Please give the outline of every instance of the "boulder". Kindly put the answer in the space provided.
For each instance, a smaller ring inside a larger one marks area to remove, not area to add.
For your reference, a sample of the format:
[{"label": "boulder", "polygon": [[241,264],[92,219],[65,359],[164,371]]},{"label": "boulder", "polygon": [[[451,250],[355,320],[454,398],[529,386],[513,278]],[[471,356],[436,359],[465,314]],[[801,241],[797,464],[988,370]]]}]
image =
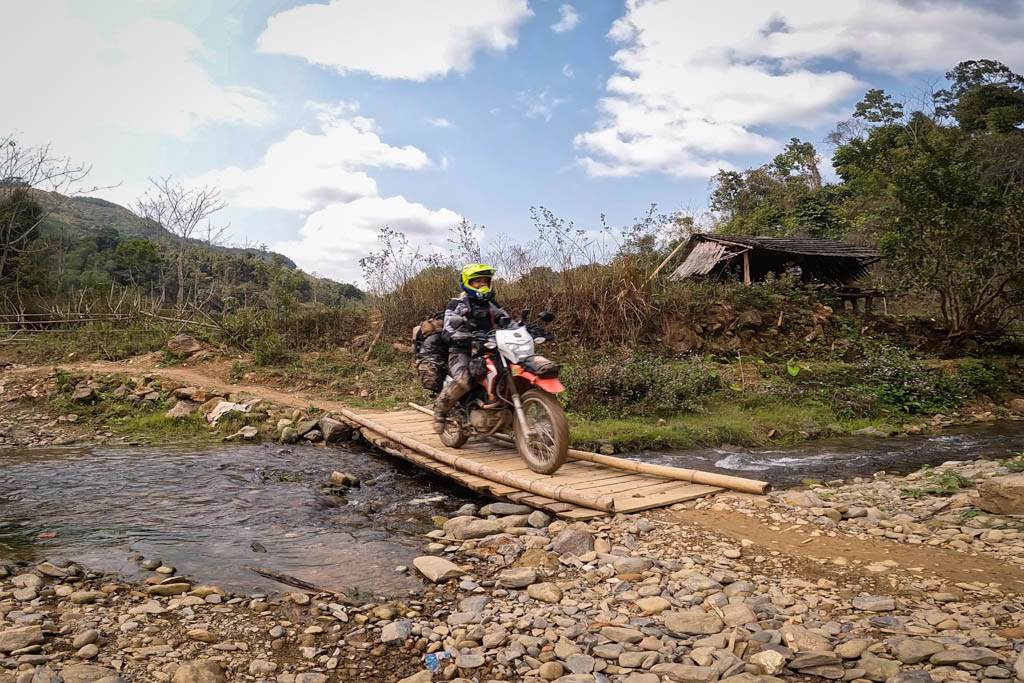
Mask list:
[{"label": "boulder", "polygon": [[562,598],[562,590],[554,583],[536,583],[528,586],[527,590],[529,597],[539,601],[552,604],[556,604],[560,602]]},{"label": "boulder", "polygon": [[671,632],[688,635],[710,635],[720,633],[724,627],[724,622],[714,613],[699,612],[695,611],[679,612],[673,611],[664,613],[665,628]]},{"label": "boulder", "polygon": [[441,582],[464,575],[466,573],[453,563],[440,557],[426,555],[418,557],[413,560],[413,566],[428,579],[435,583]]},{"label": "boulder", "polygon": [[45,641],[40,626],[36,625],[23,627],[10,629],[0,632],[0,653],[9,653],[29,646],[41,644]]},{"label": "boulder", "polygon": [[197,352],[203,348],[203,343],[191,335],[181,334],[170,338],[167,343],[167,347],[170,352],[176,355],[185,355]]},{"label": "boulder", "polygon": [[96,390],[92,387],[87,385],[83,385],[75,388],[71,396],[71,400],[77,403],[89,403],[95,400],[97,397]]},{"label": "boulder", "polygon": [[647,558],[637,557],[622,557],[613,560],[613,566],[617,574],[639,574],[655,565],[653,561]]},{"label": "boulder", "polygon": [[407,620],[398,620],[390,623],[384,626],[381,633],[381,641],[386,644],[393,643],[403,643],[411,635],[412,629],[412,622]]},{"label": "boulder", "polygon": [[210,660],[200,660],[191,662],[183,662],[177,670],[173,678],[173,683],[225,683],[227,679],[225,673],[218,662]]},{"label": "boulder", "polygon": [[1024,515],[1024,473],[1017,473],[1004,476],[994,477],[982,481],[977,488],[978,495],[974,503],[977,507],[994,514],[1015,515]]},{"label": "boulder", "polygon": [[858,610],[878,612],[891,611],[896,609],[896,604],[893,598],[886,596],[866,596],[855,598],[852,603],[853,607]]},{"label": "boulder", "polygon": [[922,640],[909,638],[900,642],[895,649],[894,656],[900,661],[906,664],[916,664],[930,658],[934,654],[941,652],[945,649],[942,644],[929,640]]},{"label": "boulder", "polygon": [[825,507],[824,502],[814,493],[810,491],[795,491],[786,491],[779,496],[780,500],[789,505],[797,507],[809,508],[814,507]]},{"label": "boulder", "polygon": [[552,550],[560,555],[572,555],[579,556],[594,550],[594,536],[587,531],[575,529],[564,529],[552,539]]},{"label": "boulder", "polygon": [[534,569],[528,568],[505,569],[497,576],[497,581],[498,585],[504,588],[522,588],[531,585],[537,581],[537,573]]},{"label": "boulder", "polygon": [[870,680],[882,683],[899,674],[900,670],[900,663],[896,661],[892,660],[883,659],[869,653],[865,653],[858,661],[857,668],[863,669],[865,673],[860,677]]},{"label": "boulder", "polygon": [[319,429],[323,433],[324,441],[329,444],[351,440],[353,433],[352,428],[345,423],[334,419],[325,417],[319,420]]},{"label": "boulder", "polygon": [[982,647],[962,647],[941,651],[931,656],[929,661],[936,666],[954,666],[961,663],[968,663],[983,666],[995,665],[999,663],[1000,659],[998,655],[990,649]]},{"label": "boulder", "polygon": [[515,567],[525,567],[552,570],[556,570],[561,566],[557,556],[551,553],[538,548],[532,548],[525,551],[514,564]]},{"label": "boulder", "polygon": [[334,485],[347,488],[352,487],[358,487],[360,484],[360,480],[355,476],[350,474],[333,471],[330,477],[330,483]]},{"label": "boulder", "polygon": [[497,502],[486,505],[480,509],[480,514],[483,516],[494,515],[498,516],[511,515],[529,515],[534,509],[525,505],[501,502]]},{"label": "boulder", "polygon": [[166,417],[171,418],[185,418],[190,416],[197,412],[200,404],[188,399],[181,399],[176,402],[174,406],[165,413]]},{"label": "boulder", "polygon": [[64,683],[94,683],[109,678],[113,678],[117,676],[117,672],[112,669],[101,666],[89,664],[77,664],[64,667],[60,672],[61,677],[64,679]]},{"label": "boulder", "polygon": [[474,539],[500,533],[502,529],[501,525],[495,520],[484,520],[466,516],[460,516],[448,520],[443,527],[445,534],[459,540]]}]

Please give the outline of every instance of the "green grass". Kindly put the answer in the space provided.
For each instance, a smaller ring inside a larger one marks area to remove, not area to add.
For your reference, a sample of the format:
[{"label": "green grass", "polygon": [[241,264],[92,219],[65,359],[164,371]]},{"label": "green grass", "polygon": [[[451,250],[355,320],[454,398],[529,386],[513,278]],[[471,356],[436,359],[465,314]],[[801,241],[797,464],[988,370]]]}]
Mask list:
[{"label": "green grass", "polygon": [[219,440],[221,432],[210,430],[202,417],[194,416],[183,418],[167,418],[162,408],[154,412],[146,412],[106,422],[116,431],[129,435],[145,436],[147,440],[155,442],[174,442],[200,440],[210,440],[212,436]]},{"label": "green grass", "polygon": [[824,408],[786,404],[746,407],[733,403],[714,403],[702,414],[686,414],[660,419],[624,417],[592,420],[570,413],[570,430],[573,444],[588,448],[610,443],[618,450],[657,448],[687,449],[731,444],[741,446],[758,446],[769,442],[783,444],[796,443],[803,440],[837,435],[855,428],[860,422],[842,423]]}]

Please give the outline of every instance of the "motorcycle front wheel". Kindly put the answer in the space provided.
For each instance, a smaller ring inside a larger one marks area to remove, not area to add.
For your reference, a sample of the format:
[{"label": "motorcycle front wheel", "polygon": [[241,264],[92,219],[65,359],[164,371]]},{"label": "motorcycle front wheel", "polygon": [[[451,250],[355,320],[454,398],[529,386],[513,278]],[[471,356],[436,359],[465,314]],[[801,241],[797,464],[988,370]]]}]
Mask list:
[{"label": "motorcycle front wheel", "polygon": [[558,470],[567,458],[569,439],[568,423],[561,405],[553,396],[539,389],[532,389],[523,393],[521,397],[527,429],[516,419],[514,433],[515,442],[519,453],[531,470],[544,474],[552,474]]},{"label": "motorcycle front wheel", "polygon": [[459,423],[453,420],[447,420],[439,438],[443,444],[448,447],[457,449],[462,447],[470,436],[460,427]]}]

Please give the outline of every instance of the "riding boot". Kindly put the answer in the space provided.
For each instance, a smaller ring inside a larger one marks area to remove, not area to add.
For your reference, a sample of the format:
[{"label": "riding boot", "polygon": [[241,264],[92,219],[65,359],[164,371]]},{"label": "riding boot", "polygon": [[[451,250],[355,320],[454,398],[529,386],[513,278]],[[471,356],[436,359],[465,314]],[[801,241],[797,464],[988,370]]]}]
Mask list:
[{"label": "riding boot", "polygon": [[434,419],[433,428],[436,433],[440,434],[444,429],[447,415],[458,400],[469,391],[469,380],[468,373],[460,370],[453,381],[449,382],[440,392],[434,402]]}]

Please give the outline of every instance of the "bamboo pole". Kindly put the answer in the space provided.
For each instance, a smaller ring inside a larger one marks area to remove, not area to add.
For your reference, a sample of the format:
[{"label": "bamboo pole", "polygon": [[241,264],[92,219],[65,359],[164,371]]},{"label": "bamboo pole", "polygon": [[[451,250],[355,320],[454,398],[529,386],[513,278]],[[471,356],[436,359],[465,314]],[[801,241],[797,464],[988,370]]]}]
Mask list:
[{"label": "bamboo pole", "polygon": [[347,418],[406,447],[429,456],[456,469],[499,483],[553,499],[614,514],[614,499],[609,496],[598,496],[586,493],[573,488],[504,471],[484,465],[469,458],[455,455],[422,443],[373,420],[341,407],[338,411]]},{"label": "bamboo pole", "polygon": [[750,285],[751,283],[750,267],[749,258],[749,250],[743,252],[743,260],[744,282],[745,285]]},{"label": "bamboo pole", "polygon": [[[617,469],[692,483],[722,487],[741,492],[764,495],[772,489],[771,484],[767,482],[696,470],[645,463],[584,451],[569,449],[568,453],[569,457],[594,463]],[[492,437],[507,443],[515,443],[510,436],[503,434],[496,434]],[[430,410],[409,402],[409,406],[421,412],[432,414]]]}]

